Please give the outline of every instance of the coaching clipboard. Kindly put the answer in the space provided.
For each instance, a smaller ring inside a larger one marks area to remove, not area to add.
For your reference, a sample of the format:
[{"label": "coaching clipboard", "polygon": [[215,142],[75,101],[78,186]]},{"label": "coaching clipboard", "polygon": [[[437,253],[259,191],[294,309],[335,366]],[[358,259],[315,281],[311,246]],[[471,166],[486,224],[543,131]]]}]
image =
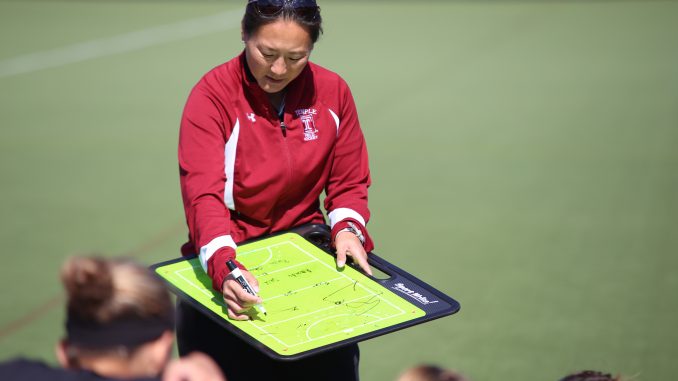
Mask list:
[{"label": "coaching clipboard", "polygon": [[259,296],[263,299],[268,315],[256,314],[251,321],[237,321],[229,319],[221,294],[212,290],[210,278],[203,270],[197,257],[184,257],[150,266],[170,287],[173,292],[219,324],[271,357],[280,360],[294,360],[352,343],[368,339],[455,313],[461,308],[455,300],[373,253],[369,255],[369,264],[387,275],[387,279],[379,279],[366,275],[350,264],[339,270],[329,247],[329,229],[324,225],[304,225],[286,232],[240,244],[237,250],[237,257],[259,281]]}]

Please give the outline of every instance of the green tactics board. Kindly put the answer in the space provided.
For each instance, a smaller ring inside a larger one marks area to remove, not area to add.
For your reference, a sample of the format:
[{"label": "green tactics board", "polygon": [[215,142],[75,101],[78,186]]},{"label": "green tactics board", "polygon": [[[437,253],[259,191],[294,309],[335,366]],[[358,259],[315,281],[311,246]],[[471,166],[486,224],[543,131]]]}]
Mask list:
[{"label": "green tactics board", "polygon": [[341,271],[336,268],[334,257],[295,233],[286,233],[243,245],[237,248],[237,258],[259,281],[260,294],[268,315],[257,313],[250,321],[237,321],[229,319],[222,295],[211,288],[211,280],[203,270],[197,257],[175,260],[153,266],[158,274],[171,285],[174,291],[226,328],[239,335],[274,358],[291,359],[298,358],[315,351],[334,347],[338,343],[347,343],[383,334],[385,329],[395,330],[400,325],[424,317],[426,312],[378,282],[349,266],[345,266]]}]

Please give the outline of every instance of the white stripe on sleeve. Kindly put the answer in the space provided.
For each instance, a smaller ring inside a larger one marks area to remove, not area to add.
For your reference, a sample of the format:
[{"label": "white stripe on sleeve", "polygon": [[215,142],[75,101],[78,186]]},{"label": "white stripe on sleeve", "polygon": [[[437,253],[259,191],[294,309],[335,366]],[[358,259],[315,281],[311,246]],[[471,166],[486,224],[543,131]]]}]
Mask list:
[{"label": "white stripe on sleeve", "polygon": [[224,193],[224,202],[227,207],[232,210],[235,210],[233,190],[234,180],[234,169],[236,157],[236,151],[239,134],[239,120],[237,119],[230,137],[225,146],[225,173],[226,179]]},{"label": "white stripe on sleeve", "polygon": [[330,225],[332,229],[335,224],[347,218],[351,218],[356,220],[364,226],[366,225],[365,219],[357,212],[349,208],[337,208],[329,213],[328,216],[330,220]]},{"label": "white stripe on sleeve", "polygon": [[338,137],[339,131],[340,121],[338,116],[330,109],[328,109],[332,116],[334,120],[336,125],[337,135]]},{"label": "white stripe on sleeve", "polygon": [[207,274],[207,265],[208,261],[215,252],[220,249],[224,247],[232,247],[234,250],[238,247],[230,235],[226,235],[224,236],[220,236],[215,238],[206,245],[200,248],[200,252],[199,257],[202,268]]}]

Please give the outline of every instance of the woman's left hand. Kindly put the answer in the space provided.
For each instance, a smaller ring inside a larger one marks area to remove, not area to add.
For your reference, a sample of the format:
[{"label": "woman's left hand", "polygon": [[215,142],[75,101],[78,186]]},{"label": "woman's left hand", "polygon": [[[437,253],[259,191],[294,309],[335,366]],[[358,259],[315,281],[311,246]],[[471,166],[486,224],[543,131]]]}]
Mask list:
[{"label": "woman's left hand", "polygon": [[225,378],[221,370],[212,358],[200,352],[192,352],[187,356],[172,360],[165,369],[162,376],[162,381],[225,381]]},{"label": "woman's left hand", "polygon": [[345,264],[347,257],[348,256],[352,257],[354,261],[362,268],[365,273],[372,275],[372,272],[367,260],[367,254],[362,245],[358,237],[350,231],[340,231],[335,238],[335,245],[337,256],[337,267],[342,268]]}]

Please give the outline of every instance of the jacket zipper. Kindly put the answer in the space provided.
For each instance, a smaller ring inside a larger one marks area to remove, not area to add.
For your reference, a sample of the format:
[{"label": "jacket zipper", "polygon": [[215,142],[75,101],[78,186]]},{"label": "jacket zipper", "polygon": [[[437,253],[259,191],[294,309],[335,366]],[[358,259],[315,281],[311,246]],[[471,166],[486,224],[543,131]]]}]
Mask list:
[{"label": "jacket zipper", "polygon": [[279,117],[279,125],[282,133],[283,139],[283,147],[287,164],[287,184],[286,189],[289,189],[289,184],[291,184],[292,179],[293,175],[292,164],[292,160],[289,148],[287,141],[286,136],[287,127],[284,121],[284,112]]},{"label": "jacket zipper", "polygon": [[287,138],[286,137],[286,130],[287,128],[283,120],[281,118],[280,123],[280,128],[282,132],[283,137]]}]

